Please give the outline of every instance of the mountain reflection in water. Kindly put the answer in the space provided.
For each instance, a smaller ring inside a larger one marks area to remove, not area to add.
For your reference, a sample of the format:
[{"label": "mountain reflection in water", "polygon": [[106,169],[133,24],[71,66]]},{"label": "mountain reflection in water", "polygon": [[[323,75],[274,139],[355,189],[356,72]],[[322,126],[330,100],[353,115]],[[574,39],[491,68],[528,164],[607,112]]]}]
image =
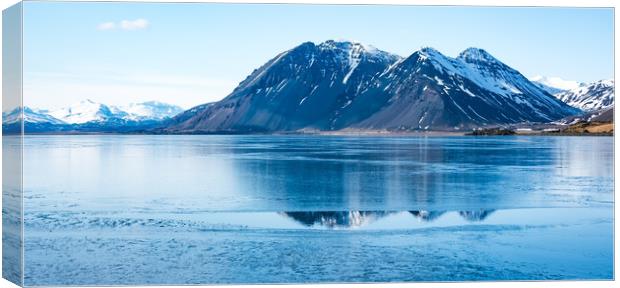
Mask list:
[{"label": "mountain reflection in water", "polygon": [[428,222],[428,221],[432,221],[436,219],[445,213],[445,211],[431,211],[421,210],[418,210],[414,211],[409,211],[412,215],[421,220]]},{"label": "mountain reflection in water", "polygon": [[347,227],[358,227],[367,224],[394,213],[393,211],[327,211],[323,212],[283,212],[282,214],[289,217],[306,226],[312,226],[317,225],[330,228]]},{"label": "mountain reflection in water", "polygon": [[[306,212],[282,212],[278,214],[288,217],[305,226],[320,226],[330,228],[343,228],[360,227],[369,224],[387,216],[401,212],[399,211],[310,211]],[[468,222],[475,222],[484,221],[494,210],[482,210],[464,211],[458,211],[458,214]],[[407,211],[416,218],[425,222],[432,222],[447,212],[445,211],[412,210],[414,211]]]},{"label": "mountain reflection in water", "polygon": [[484,210],[480,209],[482,210],[472,211],[459,211],[459,213],[462,217],[468,221],[473,222],[477,222],[482,221],[491,214],[494,210]]}]

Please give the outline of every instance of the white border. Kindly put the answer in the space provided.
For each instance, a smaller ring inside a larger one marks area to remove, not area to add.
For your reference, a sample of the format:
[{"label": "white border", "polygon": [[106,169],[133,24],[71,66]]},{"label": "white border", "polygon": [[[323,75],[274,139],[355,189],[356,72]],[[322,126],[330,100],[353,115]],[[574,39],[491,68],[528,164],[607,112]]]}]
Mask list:
[{"label": "white border", "polygon": [[[350,5],[357,4],[388,4],[411,5],[428,5],[439,6],[443,5],[450,6],[498,6],[502,7],[519,6],[546,7],[616,7],[615,1],[611,0],[592,0],[588,1],[578,0],[504,0],[500,1],[494,0],[382,0],[286,0],[187,0],[40,0],[51,2],[167,2],[190,3],[250,3],[303,4],[346,4]],[[4,9],[18,2],[17,0],[6,0],[0,6],[0,8]],[[36,0],[24,0],[27,1],[38,1]]]},{"label": "white border", "polygon": [[[614,64],[618,61],[615,57],[618,47],[617,43],[618,37],[618,21],[615,21],[615,9],[618,5],[614,0],[592,0],[588,1],[570,0],[473,0],[369,0],[355,0],[351,1],[339,0],[216,0],[212,1],[198,0],[134,0],[130,2],[205,2],[234,3],[282,3],[305,4],[383,4],[451,6],[465,5],[470,6],[519,6],[542,7],[614,7]],[[505,287],[542,287],[547,288],[560,287],[564,288],[579,287],[609,287],[617,285],[616,281],[551,281],[531,282],[527,281],[515,282],[466,282],[444,283],[423,283],[417,282],[405,283],[353,284],[318,284],[296,285],[237,285],[215,286],[132,286],[136,287],[154,287],[158,288],[169,287],[179,288],[194,287],[229,287],[233,288],[242,287],[254,288],[261,287],[297,287],[301,288],[316,287],[345,287],[349,288],[358,287],[425,287],[478,287],[483,288],[500,286]],[[617,254],[618,242],[618,237],[614,237],[614,275],[617,280],[616,272],[620,262]],[[616,158],[620,153],[619,147],[615,144],[614,151],[614,179],[618,179],[619,172],[615,168]],[[19,2],[15,0],[3,0],[0,4],[0,9],[3,10]],[[0,279],[0,287],[18,287],[4,279]],[[64,0],[61,2],[101,2],[94,0]],[[614,213],[614,219],[619,219],[620,214],[617,208]],[[618,66],[614,65],[614,76],[618,74]],[[618,182],[614,180],[614,190],[618,191]],[[614,136],[614,143],[618,143],[618,135],[617,132]],[[117,0],[104,0],[108,2],[129,2]],[[618,221],[615,221],[615,231],[618,231]],[[100,286],[79,286],[83,287],[102,287]],[[0,55],[0,68],[3,61]],[[0,37],[0,46],[2,46],[2,37]],[[616,111],[615,120],[619,116]],[[0,32],[2,24],[0,20]],[[0,260],[0,271],[2,265]],[[0,220],[0,230],[2,224]],[[2,254],[0,250],[0,259]]]}]

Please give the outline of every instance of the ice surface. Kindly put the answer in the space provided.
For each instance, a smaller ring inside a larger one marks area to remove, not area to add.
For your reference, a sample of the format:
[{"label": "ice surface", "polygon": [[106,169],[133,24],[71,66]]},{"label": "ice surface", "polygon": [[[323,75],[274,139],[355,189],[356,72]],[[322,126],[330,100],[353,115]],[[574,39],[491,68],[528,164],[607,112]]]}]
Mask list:
[{"label": "ice surface", "polygon": [[26,136],[24,140],[25,277],[26,285],[94,285],[317,282],[324,281],[425,281],[561,279],[610,279],[613,275],[613,139],[609,137],[398,137],[145,135],[141,136],[82,135],[78,136]]}]

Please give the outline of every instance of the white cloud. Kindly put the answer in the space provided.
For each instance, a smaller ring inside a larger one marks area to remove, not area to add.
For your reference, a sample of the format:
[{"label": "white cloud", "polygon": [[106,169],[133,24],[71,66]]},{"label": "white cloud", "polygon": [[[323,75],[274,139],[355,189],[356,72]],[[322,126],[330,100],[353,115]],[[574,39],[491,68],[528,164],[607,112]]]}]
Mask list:
[{"label": "white cloud", "polygon": [[149,24],[148,20],[140,18],[133,20],[122,20],[117,23],[113,22],[108,22],[100,23],[97,27],[98,30],[112,30],[116,29],[129,30],[138,30],[148,28]]},{"label": "white cloud", "polygon": [[111,30],[115,28],[116,28],[116,24],[113,22],[106,22],[99,24],[97,27],[98,30]]}]

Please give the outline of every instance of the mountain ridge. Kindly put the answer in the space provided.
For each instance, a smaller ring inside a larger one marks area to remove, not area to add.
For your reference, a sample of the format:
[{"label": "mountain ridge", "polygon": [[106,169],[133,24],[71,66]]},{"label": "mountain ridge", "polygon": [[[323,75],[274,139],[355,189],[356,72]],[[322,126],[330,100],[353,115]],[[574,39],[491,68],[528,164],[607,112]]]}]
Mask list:
[{"label": "mountain ridge", "polygon": [[[553,77],[538,76],[529,79],[482,48],[472,47],[465,49],[452,58],[431,47],[423,47],[405,58],[359,42],[328,40],[320,43],[305,42],[278,54],[250,73],[230,94],[220,101],[202,104],[183,111],[180,107],[156,101],[150,101],[119,106],[107,105],[87,99],[63,108],[49,111],[26,107],[22,110],[3,113],[4,125],[18,119],[23,112],[25,126],[32,131],[100,131],[115,132],[138,131],[149,133],[256,133],[353,130],[404,131],[459,131],[520,123],[555,123],[598,109],[613,107],[613,80],[585,84]],[[562,87],[578,87],[570,91],[547,85],[558,84]],[[607,100],[597,102],[589,99],[602,96]]]},{"label": "mountain ridge", "polygon": [[451,58],[430,47],[425,47],[404,58],[375,48],[370,51],[360,44],[329,40],[317,45],[311,42],[305,42],[276,56],[254,71],[228,96],[183,121],[177,121],[164,130],[173,133],[220,132],[259,132],[292,131],[309,129],[330,131],[351,128],[399,130],[461,130],[491,124],[512,123],[526,121],[551,121],[581,112],[561,102],[519,73],[481,48],[469,48],[464,50],[455,58]]},{"label": "mountain ridge", "polygon": [[3,130],[10,132],[21,132],[21,118],[26,132],[55,132],[70,131],[97,132],[134,131],[153,127],[184,111],[180,107],[156,101],[149,101],[129,104],[124,106],[113,106],[95,102],[89,99],[85,99],[69,106],[51,111],[37,109],[29,107],[17,108],[3,114]]},{"label": "mountain ridge", "polygon": [[610,79],[600,80],[589,83],[586,83],[574,89],[569,90],[557,93],[554,96],[564,102],[573,107],[575,107],[587,112],[602,110],[614,106],[614,90],[615,85],[614,80]]}]

